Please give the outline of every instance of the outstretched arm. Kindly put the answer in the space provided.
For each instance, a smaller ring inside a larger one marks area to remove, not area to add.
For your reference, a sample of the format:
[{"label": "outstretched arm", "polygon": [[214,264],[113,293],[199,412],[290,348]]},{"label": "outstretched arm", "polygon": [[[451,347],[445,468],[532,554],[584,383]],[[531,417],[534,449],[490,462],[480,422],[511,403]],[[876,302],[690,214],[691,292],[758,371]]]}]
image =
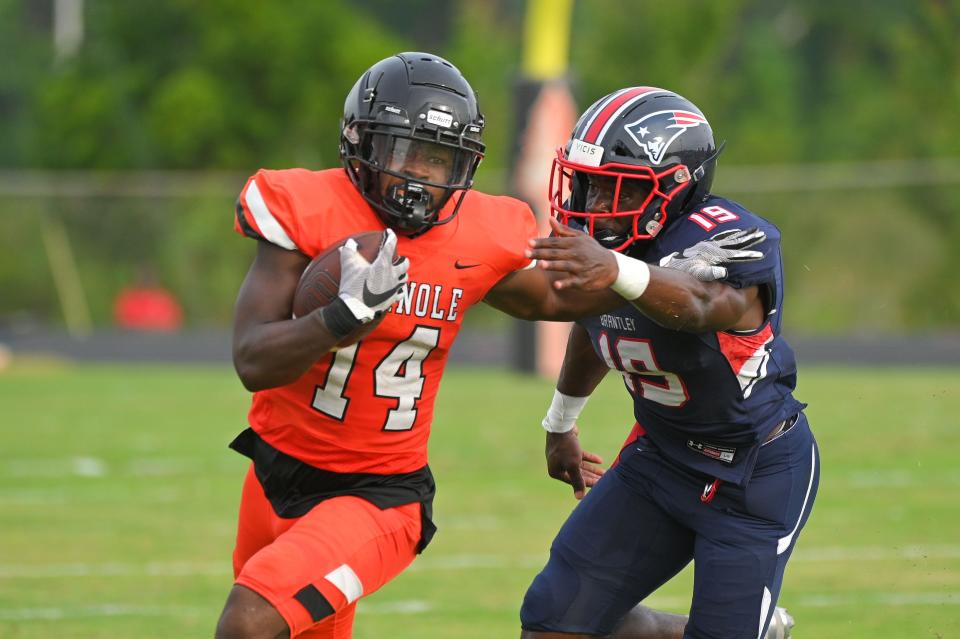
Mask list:
[{"label": "outstretched arm", "polygon": [[580,318],[603,313],[624,306],[625,299],[608,289],[590,290],[564,289],[556,286],[559,275],[535,266],[508,274],[489,291],[484,299],[486,303],[514,317],[526,320],[572,321]]},{"label": "outstretched arm", "polygon": [[737,289],[720,281],[701,281],[684,270],[649,265],[604,248],[588,235],[551,220],[555,236],[533,240],[530,256],[538,260],[538,267],[554,273],[552,285],[560,291],[578,290],[585,294],[615,290],[647,316],[666,328],[694,333],[735,329],[747,330],[759,327],[764,320],[764,310],[758,287]]}]

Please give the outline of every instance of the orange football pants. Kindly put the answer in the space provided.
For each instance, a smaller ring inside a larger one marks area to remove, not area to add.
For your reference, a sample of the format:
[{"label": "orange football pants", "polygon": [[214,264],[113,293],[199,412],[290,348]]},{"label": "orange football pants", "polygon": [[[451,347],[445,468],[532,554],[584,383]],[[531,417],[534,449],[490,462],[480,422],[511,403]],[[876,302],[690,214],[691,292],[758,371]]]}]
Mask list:
[{"label": "orange football pants", "polygon": [[[250,464],[244,484],[239,515],[237,542],[233,558],[235,582],[260,594],[281,614],[290,629],[291,637],[315,639],[348,639],[351,635],[357,599],[375,591],[403,571],[415,558],[421,531],[421,505],[414,503],[383,510],[359,497],[343,496],[323,500],[302,517],[291,519],[280,518],[274,512]],[[335,613],[316,621],[306,604],[319,601],[318,594],[333,607]]]}]

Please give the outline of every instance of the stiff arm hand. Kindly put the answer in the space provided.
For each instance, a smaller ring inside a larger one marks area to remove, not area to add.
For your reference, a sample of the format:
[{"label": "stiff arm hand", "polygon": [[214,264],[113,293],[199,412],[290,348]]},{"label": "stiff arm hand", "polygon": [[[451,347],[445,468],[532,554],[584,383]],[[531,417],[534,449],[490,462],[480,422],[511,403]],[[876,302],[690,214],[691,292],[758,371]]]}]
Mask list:
[{"label": "stiff arm hand", "polygon": [[530,246],[525,253],[526,257],[537,260],[539,268],[560,274],[553,282],[555,289],[576,288],[587,290],[601,290],[609,287],[617,279],[618,267],[614,252],[602,247],[593,237],[581,231],[573,229],[552,218],[549,222],[554,235],[530,240]]}]

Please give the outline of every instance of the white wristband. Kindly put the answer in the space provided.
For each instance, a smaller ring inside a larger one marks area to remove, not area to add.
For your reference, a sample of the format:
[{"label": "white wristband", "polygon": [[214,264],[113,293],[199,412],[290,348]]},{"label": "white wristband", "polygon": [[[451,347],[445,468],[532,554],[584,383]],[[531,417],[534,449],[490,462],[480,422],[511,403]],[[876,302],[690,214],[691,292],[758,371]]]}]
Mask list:
[{"label": "white wristband", "polygon": [[618,277],[609,288],[629,301],[639,298],[647,288],[650,278],[650,271],[648,265],[644,262],[614,251],[619,270]]},{"label": "white wristband", "polygon": [[590,397],[577,397],[566,395],[556,390],[553,399],[545,417],[542,422],[542,426],[546,431],[554,433],[567,433],[575,427],[576,421]]}]

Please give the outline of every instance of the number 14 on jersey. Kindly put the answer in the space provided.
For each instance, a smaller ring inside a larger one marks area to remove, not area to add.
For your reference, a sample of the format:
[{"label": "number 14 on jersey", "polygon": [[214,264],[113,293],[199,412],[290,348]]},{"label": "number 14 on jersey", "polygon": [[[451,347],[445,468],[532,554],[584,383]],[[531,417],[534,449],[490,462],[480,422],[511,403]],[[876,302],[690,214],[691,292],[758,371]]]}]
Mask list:
[{"label": "number 14 on jersey", "polygon": [[[440,329],[435,327],[417,326],[409,337],[395,345],[374,369],[374,396],[397,400],[397,407],[387,410],[383,430],[394,431],[411,430],[418,414],[416,404],[421,397],[425,380],[422,370],[423,362],[439,343]],[[314,409],[339,421],[345,421],[351,399],[347,396],[349,383],[354,370],[358,350],[362,341],[336,352],[324,384],[316,386],[312,403]]]}]

